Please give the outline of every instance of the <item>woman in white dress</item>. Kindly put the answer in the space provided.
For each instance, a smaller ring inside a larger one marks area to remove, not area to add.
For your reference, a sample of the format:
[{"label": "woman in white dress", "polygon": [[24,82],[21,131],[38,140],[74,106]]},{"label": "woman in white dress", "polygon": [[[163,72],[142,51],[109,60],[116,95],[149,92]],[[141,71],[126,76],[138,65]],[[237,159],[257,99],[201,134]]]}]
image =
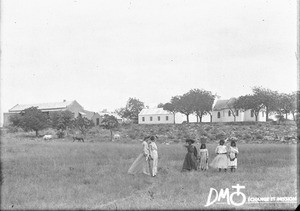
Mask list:
[{"label": "woman in white dress", "polygon": [[221,171],[221,169],[224,169],[225,173],[228,167],[227,154],[227,147],[223,144],[225,143],[224,140],[220,140],[219,144],[216,149],[215,152],[217,155],[212,161],[210,165],[212,168],[216,168],[220,170],[218,171]]},{"label": "woman in white dress", "polygon": [[149,148],[150,154],[152,161],[152,176],[155,177],[157,173],[158,159],[158,150],[157,146],[155,142],[155,137],[153,136],[151,136],[149,142]]},{"label": "woman in white dress", "polygon": [[143,149],[142,153],[138,156],[131,166],[128,171],[128,174],[135,174],[142,173],[148,175],[150,175],[150,168],[149,157],[150,159],[149,153],[149,149],[148,144],[146,141],[146,139],[149,137],[146,137],[143,141],[142,143]]}]

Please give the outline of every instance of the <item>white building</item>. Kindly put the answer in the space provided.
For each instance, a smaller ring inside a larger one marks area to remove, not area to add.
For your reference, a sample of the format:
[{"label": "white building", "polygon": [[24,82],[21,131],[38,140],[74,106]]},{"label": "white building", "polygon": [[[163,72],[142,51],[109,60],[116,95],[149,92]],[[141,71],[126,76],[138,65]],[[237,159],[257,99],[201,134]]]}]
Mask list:
[{"label": "white building", "polygon": [[173,124],[174,122],[174,114],[168,111],[162,109],[164,108],[145,108],[143,109],[142,109],[138,116],[138,123],[141,124]]},{"label": "white building", "polygon": [[[145,108],[139,113],[138,118],[138,123],[141,124],[174,124],[174,114],[171,112],[167,111],[162,108]],[[175,122],[176,124],[180,124],[186,121],[187,121],[186,115],[183,114],[179,112],[178,111],[175,115]],[[189,117],[189,121],[190,123],[195,122],[197,122],[197,118],[194,114],[190,114]],[[209,115],[204,115],[202,121],[203,122],[208,122],[211,120],[210,119]]]},{"label": "white building", "polygon": [[[213,108],[212,117],[212,122],[234,122],[234,116],[236,122],[251,121],[255,121],[255,115],[254,111],[250,110],[243,111],[241,110],[234,110],[232,107],[233,102],[237,99],[233,98],[230,98],[229,100],[218,100],[215,104]],[[258,120],[256,121],[265,122],[266,120],[266,114],[264,109],[263,109],[259,112],[258,116]]]}]

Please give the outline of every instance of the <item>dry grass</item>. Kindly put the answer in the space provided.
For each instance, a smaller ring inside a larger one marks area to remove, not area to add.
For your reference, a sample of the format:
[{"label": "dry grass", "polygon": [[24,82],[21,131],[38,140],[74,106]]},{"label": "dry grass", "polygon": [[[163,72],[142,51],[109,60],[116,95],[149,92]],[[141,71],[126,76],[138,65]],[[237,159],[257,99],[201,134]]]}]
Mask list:
[{"label": "dry grass", "polygon": [[[186,151],[180,144],[168,145],[159,145],[159,174],[155,179],[143,175],[135,176],[127,175],[127,171],[131,164],[140,152],[141,148],[140,143],[129,144],[109,143],[76,143],[53,140],[48,142],[15,134],[7,134],[2,136],[1,147],[2,172],[3,176],[1,195],[1,209],[72,209],[76,208],[91,209],[137,209],[204,208],[210,188],[212,187],[216,189],[225,188],[238,184],[247,186],[244,192],[246,196],[257,197],[272,196],[276,197],[296,196],[296,145],[245,144],[238,145],[240,152],[238,160],[238,169],[236,173],[224,172],[219,173],[210,169],[206,172],[180,172]],[[277,204],[246,204],[241,208],[265,208],[276,209],[295,208],[297,204]],[[214,144],[209,144],[210,160],[213,158]],[[215,204],[208,208],[220,208],[226,205]]]}]

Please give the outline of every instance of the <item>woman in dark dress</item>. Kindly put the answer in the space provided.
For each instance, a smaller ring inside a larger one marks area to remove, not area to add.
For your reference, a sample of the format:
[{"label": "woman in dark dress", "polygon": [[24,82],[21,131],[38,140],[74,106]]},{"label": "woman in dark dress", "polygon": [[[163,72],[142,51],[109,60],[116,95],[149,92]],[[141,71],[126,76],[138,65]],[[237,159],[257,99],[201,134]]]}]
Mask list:
[{"label": "woman in dark dress", "polygon": [[186,147],[188,152],[187,153],[185,157],[185,159],[183,165],[182,171],[198,170],[197,169],[197,150],[195,146],[193,145],[192,145],[195,141],[192,139],[187,139],[186,141],[187,143],[188,144],[184,146]]}]

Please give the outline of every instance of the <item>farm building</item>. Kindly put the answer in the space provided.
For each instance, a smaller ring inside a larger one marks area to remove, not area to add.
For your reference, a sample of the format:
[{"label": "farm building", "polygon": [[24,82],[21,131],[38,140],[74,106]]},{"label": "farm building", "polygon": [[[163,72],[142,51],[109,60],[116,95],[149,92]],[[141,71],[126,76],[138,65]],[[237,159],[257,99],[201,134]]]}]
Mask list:
[{"label": "farm building", "polygon": [[141,124],[170,124],[174,123],[174,116],[171,112],[164,110],[162,109],[164,108],[146,108],[142,109],[138,116],[138,123]]},{"label": "farm building", "polygon": [[[231,107],[236,99],[235,98],[231,98],[228,100],[218,100],[213,107],[212,118],[212,122],[234,122],[234,117],[236,122],[251,121],[255,121],[255,115],[253,111],[251,110],[241,111],[243,110],[235,110]],[[258,121],[262,122],[266,121],[266,117],[265,110],[261,110],[258,115]]]},{"label": "farm building", "polygon": [[18,114],[19,114],[24,110],[31,107],[35,107],[42,111],[43,112],[49,114],[50,112],[59,111],[63,111],[67,110],[72,112],[73,113],[75,118],[79,115],[81,115],[91,120],[96,124],[94,125],[99,125],[100,121],[100,115],[94,112],[84,110],[84,109],[76,100],[72,101],[65,101],[65,100],[61,102],[49,103],[29,104],[18,104],[11,108],[8,113],[4,113],[4,120],[3,125],[7,127],[10,123],[9,119],[11,115]]}]

